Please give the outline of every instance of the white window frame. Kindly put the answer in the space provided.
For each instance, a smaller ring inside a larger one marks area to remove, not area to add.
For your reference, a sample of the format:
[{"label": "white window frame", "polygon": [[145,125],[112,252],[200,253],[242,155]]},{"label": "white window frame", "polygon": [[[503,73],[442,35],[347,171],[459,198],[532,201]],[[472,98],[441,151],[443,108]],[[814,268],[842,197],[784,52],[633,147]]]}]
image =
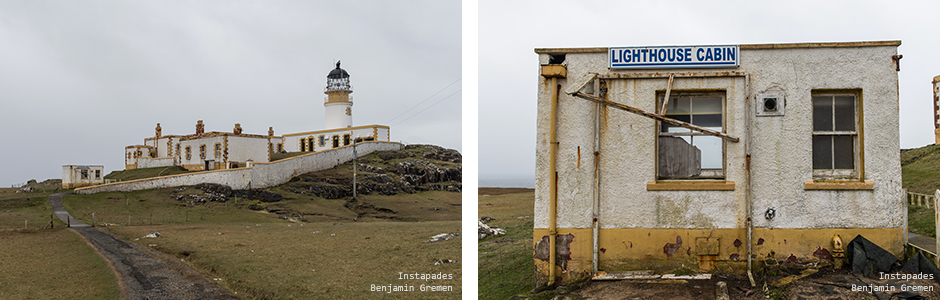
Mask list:
[{"label": "white window frame", "polygon": [[[860,118],[862,113],[860,97],[861,92],[857,91],[813,91],[811,99],[812,107],[815,110],[815,99],[818,97],[829,97],[850,96],[854,98],[854,131],[835,131],[835,104],[833,100],[832,113],[832,117],[833,127],[831,131],[817,131],[813,127],[811,143],[814,143],[817,136],[853,136],[853,169],[835,169],[835,143],[831,141],[830,152],[830,158],[833,168],[829,169],[816,169],[815,162],[815,153],[811,153],[811,161],[814,180],[847,179],[861,180],[861,175],[862,158],[860,154],[860,149],[861,125]],[[815,127],[815,112],[814,110],[813,118],[811,126]],[[814,146],[811,146],[812,151],[815,151]]]}]

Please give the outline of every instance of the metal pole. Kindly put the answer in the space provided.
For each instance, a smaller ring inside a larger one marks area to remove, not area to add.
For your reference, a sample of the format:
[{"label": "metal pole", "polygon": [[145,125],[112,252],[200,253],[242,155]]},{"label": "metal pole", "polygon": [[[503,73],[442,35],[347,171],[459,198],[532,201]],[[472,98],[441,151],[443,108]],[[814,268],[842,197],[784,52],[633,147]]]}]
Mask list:
[{"label": "metal pole", "polygon": [[[353,140],[353,153],[354,157],[353,164],[354,168],[353,179],[353,200],[356,200],[357,192],[357,171],[358,167],[357,154],[357,150],[355,140]],[[352,131],[350,135],[351,137],[352,135]]]}]

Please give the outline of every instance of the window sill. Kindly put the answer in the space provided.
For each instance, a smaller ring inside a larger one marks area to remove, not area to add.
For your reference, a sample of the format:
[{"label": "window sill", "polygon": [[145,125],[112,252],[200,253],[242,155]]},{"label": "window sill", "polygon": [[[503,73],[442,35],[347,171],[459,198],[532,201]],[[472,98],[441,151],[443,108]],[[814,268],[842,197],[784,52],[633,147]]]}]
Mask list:
[{"label": "window sill", "polygon": [[871,190],[875,187],[872,180],[865,181],[847,181],[830,180],[828,181],[804,181],[804,189],[809,190]]},{"label": "window sill", "polygon": [[647,191],[692,191],[715,190],[728,190],[732,191],[735,189],[735,185],[733,181],[707,180],[679,180],[675,181],[656,181],[647,183]]}]

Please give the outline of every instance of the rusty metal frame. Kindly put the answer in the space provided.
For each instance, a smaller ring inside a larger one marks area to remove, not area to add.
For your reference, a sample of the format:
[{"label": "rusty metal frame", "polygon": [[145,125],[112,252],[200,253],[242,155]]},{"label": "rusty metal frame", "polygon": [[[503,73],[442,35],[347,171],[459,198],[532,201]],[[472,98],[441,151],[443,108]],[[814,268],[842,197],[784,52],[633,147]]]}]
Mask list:
[{"label": "rusty metal frame", "polygon": [[646,112],[636,108],[622,104],[610,101],[580,92],[577,92],[570,95],[601,104],[607,105],[639,115],[645,116],[659,121],[701,132],[708,135],[719,137],[732,142],[739,142],[739,138],[728,135],[724,133],[701,127],[688,123],[663,116],[658,114]]},{"label": "rusty metal frame", "polygon": [[733,142],[739,142],[740,139],[721,132],[716,131],[667,117],[661,114],[652,113],[633,107],[590,95],[580,92],[587,84],[596,79],[640,79],[663,78],[668,77],[670,82],[667,92],[671,90],[672,82],[675,77],[693,78],[700,77],[735,77],[739,76],[744,77],[749,74],[742,72],[702,72],[698,73],[610,73],[601,75],[592,73],[586,74],[570,85],[564,92],[569,95],[581,98],[593,102],[611,106],[619,109],[667,123],[721,138]]}]

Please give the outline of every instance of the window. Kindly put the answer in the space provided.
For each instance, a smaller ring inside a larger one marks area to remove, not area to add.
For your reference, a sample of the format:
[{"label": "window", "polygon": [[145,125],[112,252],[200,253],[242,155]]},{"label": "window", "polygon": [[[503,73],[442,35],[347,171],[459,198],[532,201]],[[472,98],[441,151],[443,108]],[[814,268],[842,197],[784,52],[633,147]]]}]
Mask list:
[{"label": "window", "polygon": [[100,179],[101,177],[101,170],[95,170],[95,177],[96,179]]},{"label": "window", "polygon": [[[658,131],[658,179],[695,179],[704,178],[719,179],[724,178],[724,141],[720,138],[660,121],[660,127]],[[724,92],[705,93],[680,93],[671,94],[664,116],[716,131],[723,132]],[[659,101],[657,106],[661,106],[663,95],[658,95]]]},{"label": "window", "polygon": [[350,134],[345,134],[343,138],[343,142],[344,146],[347,145],[349,145],[351,141],[351,137]]},{"label": "window", "polygon": [[319,138],[319,145],[322,147],[326,146],[325,145],[325,135],[320,135]]},{"label": "window", "polygon": [[217,160],[218,159],[221,157],[221,145],[220,143],[216,143],[215,145],[214,143],[214,156]]},{"label": "window", "polygon": [[201,159],[205,159],[206,157],[206,146],[207,145],[203,144],[199,146],[200,156]]},{"label": "window", "polygon": [[277,152],[279,153],[284,152],[283,144],[282,143],[278,143],[280,144],[277,144]]},{"label": "window", "polygon": [[339,136],[337,135],[332,136],[333,148],[335,148],[339,147]]},{"label": "window", "polygon": [[309,137],[307,140],[307,141],[309,145],[309,151],[314,151],[315,147],[315,139],[313,137]]},{"label": "window", "polygon": [[813,173],[815,179],[859,179],[859,165],[858,152],[859,136],[858,125],[860,112],[857,103],[857,93],[814,93],[812,97],[813,107],[813,139],[812,143],[813,155]]},{"label": "window", "polygon": [[187,146],[185,149],[186,153],[186,160],[191,160],[191,146]]},{"label": "window", "polygon": [[181,154],[180,148],[180,144],[177,144],[176,147],[176,156],[180,156]]},{"label": "window", "polygon": [[305,152],[306,150],[306,139],[300,139],[300,152]]},{"label": "window", "polygon": [[82,169],[80,173],[81,179],[88,179],[89,174],[87,169]]}]

